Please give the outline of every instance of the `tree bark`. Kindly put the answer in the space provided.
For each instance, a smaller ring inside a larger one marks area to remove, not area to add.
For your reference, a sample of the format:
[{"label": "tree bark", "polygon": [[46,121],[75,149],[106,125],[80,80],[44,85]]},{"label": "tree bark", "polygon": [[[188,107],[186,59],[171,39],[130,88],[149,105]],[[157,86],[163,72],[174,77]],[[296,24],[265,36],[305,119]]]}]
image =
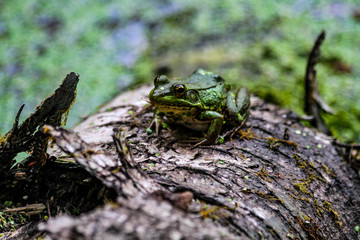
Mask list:
[{"label": "tree bark", "polygon": [[247,125],[230,139],[219,145],[201,146],[191,150],[192,144],[185,141],[193,137],[199,137],[198,133],[179,126],[171,126],[171,129],[163,129],[158,137],[146,132],[153,115],[150,108],[141,112],[151,87],[144,86],[122,94],[101,108],[98,113],[90,116],[71,131],[47,126],[47,133],[54,137],[57,149],[52,150],[51,155],[60,156],[65,151],[68,155],[67,159],[74,159],[78,165],[103,183],[107,188],[115,190],[116,198],[104,206],[76,217],[68,215],[52,218],[40,225],[39,230],[45,232],[50,239],[356,239],[360,237],[355,230],[360,221],[360,182],[358,174],[346,163],[336,150],[331,137],[299,123],[297,115],[291,112],[266,103],[256,97],[252,97],[251,113]]}]

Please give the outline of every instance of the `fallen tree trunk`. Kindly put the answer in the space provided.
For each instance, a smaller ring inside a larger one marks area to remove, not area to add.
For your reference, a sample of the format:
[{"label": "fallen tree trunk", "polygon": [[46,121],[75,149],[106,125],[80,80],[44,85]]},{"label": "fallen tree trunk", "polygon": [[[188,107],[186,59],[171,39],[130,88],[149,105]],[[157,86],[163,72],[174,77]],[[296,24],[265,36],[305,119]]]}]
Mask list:
[{"label": "fallen tree trunk", "polygon": [[[174,126],[170,129],[163,129],[159,137],[147,133],[146,129],[152,119],[152,112],[148,110],[136,116],[145,104],[141,97],[146,97],[150,90],[150,86],[144,86],[132,91],[124,93],[106,105],[97,113],[87,118],[70,132],[60,128],[46,127],[48,134],[54,137],[57,146],[69,155],[67,159],[74,159],[80,165],[118,195],[115,201],[95,210],[82,214],[78,217],[66,216],[52,218],[40,226],[40,230],[45,232],[52,239],[263,239],[357,239],[355,228],[360,219],[360,185],[359,176],[337,153],[332,138],[299,123],[296,114],[265,103],[260,99],[252,98],[251,115],[245,127],[235,135],[232,142],[229,138],[221,145],[202,146],[191,150],[192,145],[183,141],[196,134],[179,126]],[[55,150],[52,155],[61,155],[60,150]],[[120,126],[123,130],[114,131]]]}]

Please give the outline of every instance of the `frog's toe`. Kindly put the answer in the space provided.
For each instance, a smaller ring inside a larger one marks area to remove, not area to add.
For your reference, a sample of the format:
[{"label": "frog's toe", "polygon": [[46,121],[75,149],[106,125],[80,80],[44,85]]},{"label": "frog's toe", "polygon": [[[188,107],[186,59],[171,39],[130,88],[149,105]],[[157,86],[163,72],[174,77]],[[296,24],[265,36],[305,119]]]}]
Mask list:
[{"label": "frog's toe", "polygon": [[155,125],[155,133],[157,137],[159,134],[160,124],[159,119],[155,118],[154,118],[150,124],[148,128],[148,129],[152,129]]},{"label": "frog's toe", "polygon": [[214,143],[215,142],[207,138],[204,139],[197,143],[193,146],[190,148],[193,149],[201,145],[210,145]]}]

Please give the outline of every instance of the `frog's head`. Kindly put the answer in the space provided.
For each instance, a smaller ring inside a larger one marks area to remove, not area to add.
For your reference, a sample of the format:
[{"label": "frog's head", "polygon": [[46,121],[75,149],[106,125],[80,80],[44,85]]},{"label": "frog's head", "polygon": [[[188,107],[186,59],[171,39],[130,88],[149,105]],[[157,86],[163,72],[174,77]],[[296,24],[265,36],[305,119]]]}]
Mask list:
[{"label": "frog's head", "polygon": [[154,83],[155,87],[150,91],[149,97],[151,104],[156,107],[165,108],[163,107],[180,108],[195,108],[201,106],[201,102],[197,90],[193,89],[189,89],[186,83],[186,79],[169,79],[166,75],[162,75],[155,78]]}]

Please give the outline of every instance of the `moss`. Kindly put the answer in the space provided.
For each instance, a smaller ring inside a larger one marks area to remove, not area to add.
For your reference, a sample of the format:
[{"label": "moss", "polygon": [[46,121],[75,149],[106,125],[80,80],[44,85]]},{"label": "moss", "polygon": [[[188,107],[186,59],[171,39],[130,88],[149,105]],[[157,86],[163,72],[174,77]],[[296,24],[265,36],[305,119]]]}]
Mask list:
[{"label": "moss", "polygon": [[323,206],[325,210],[331,214],[340,228],[342,227],[342,224],[339,214],[335,211],[330,203],[326,201],[323,201]]},{"label": "moss", "polygon": [[336,176],[336,175],[333,170],[329,169],[325,164],[321,164],[326,173],[331,177],[335,178]]},{"label": "moss", "polygon": [[267,174],[265,167],[265,163],[264,165],[263,163],[262,168],[259,172],[257,172],[256,176],[258,176],[264,180],[270,182],[272,182],[271,177],[270,179],[268,172]]},{"label": "moss", "polygon": [[296,160],[297,166],[298,167],[300,168],[310,170],[308,169],[313,168],[315,167],[313,162],[309,161],[306,160],[301,158],[298,154],[294,154],[292,157]]},{"label": "moss", "polygon": [[295,179],[293,184],[296,189],[301,192],[307,194],[311,196],[313,196],[311,192],[309,190],[308,192],[308,187],[311,182],[316,179],[321,181],[325,183],[328,183],[324,179],[314,174],[311,174],[308,178],[304,179]]},{"label": "moss", "polygon": [[311,199],[302,197],[298,197],[292,194],[290,194],[290,198],[291,196],[294,200],[295,199],[303,201],[310,203],[312,202]]},{"label": "moss", "polygon": [[319,204],[317,199],[314,199],[313,204],[315,206],[316,210],[316,214],[319,216],[321,216],[324,211],[324,207],[320,205]]},{"label": "moss", "polygon": [[219,216],[217,214],[218,212],[221,208],[218,206],[210,206],[205,204],[201,206],[200,215],[204,218],[218,219]]},{"label": "moss", "polygon": [[296,216],[298,222],[301,227],[306,233],[308,237],[308,239],[321,240],[325,239],[324,238],[323,235],[322,230],[318,224],[316,223],[314,219],[308,216],[304,215],[302,217]]},{"label": "moss", "polygon": [[271,194],[267,194],[261,191],[257,190],[251,190],[251,192],[263,198],[265,198],[269,200],[274,201],[284,202],[284,200],[280,199],[275,196]]},{"label": "moss", "polygon": [[4,142],[6,142],[5,138],[0,134],[0,148]]},{"label": "moss", "polygon": [[246,130],[238,130],[238,132],[240,135],[240,140],[244,139],[246,140],[248,140],[259,137],[254,133],[250,130],[252,130],[252,127],[250,127],[250,128],[245,131]]},{"label": "moss", "polygon": [[293,184],[296,189],[301,192],[309,195],[312,196],[312,193],[308,191],[308,184],[313,180],[309,179],[304,179],[306,180],[295,180]]},{"label": "moss", "polygon": [[272,138],[274,137],[270,137],[266,138],[269,144],[271,149],[274,148],[278,147],[280,144],[288,146],[295,147],[297,149],[299,148],[297,144],[295,142],[282,139]]},{"label": "moss", "polygon": [[[229,212],[234,212],[238,206],[238,204],[239,203],[235,202],[235,206],[233,208],[225,206],[211,205],[205,203],[204,201],[196,200],[199,204],[200,202],[200,213],[203,218],[210,218],[215,220],[221,217],[226,217]],[[234,199],[228,198],[228,201],[232,201]]]}]

